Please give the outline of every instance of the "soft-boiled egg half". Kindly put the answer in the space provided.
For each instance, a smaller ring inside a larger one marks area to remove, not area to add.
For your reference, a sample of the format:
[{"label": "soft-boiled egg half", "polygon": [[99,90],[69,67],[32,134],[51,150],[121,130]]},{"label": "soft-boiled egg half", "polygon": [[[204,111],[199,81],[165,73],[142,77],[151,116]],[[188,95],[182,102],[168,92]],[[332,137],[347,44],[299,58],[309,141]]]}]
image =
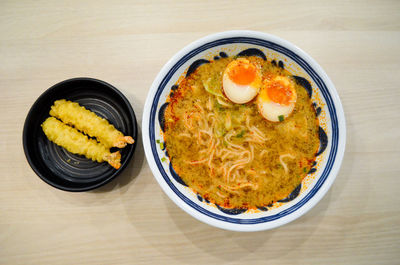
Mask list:
[{"label": "soft-boiled egg half", "polygon": [[294,87],[293,81],[287,77],[283,76],[277,76],[270,79],[264,80],[261,90],[257,98],[257,103],[260,114],[265,118],[270,121],[275,122],[282,121],[291,114],[295,106],[296,101],[297,97],[296,91]]},{"label": "soft-boiled egg half", "polygon": [[258,67],[250,62],[248,59],[240,58],[235,60],[228,64],[224,72],[223,77],[223,89],[225,94],[228,99],[235,103],[239,104],[243,104],[248,102],[252,100],[258,93],[262,84],[260,71]]}]

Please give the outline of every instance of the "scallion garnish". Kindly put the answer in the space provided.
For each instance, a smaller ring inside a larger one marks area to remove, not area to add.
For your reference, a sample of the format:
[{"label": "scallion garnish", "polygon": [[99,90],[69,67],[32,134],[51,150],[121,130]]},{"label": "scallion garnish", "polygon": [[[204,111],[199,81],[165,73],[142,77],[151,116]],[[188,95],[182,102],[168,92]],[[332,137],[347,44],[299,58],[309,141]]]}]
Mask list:
[{"label": "scallion garnish", "polygon": [[280,122],[284,121],[284,115],[279,115],[278,118]]},{"label": "scallion garnish", "polygon": [[237,138],[242,138],[245,132],[243,129],[239,134],[236,135]]}]

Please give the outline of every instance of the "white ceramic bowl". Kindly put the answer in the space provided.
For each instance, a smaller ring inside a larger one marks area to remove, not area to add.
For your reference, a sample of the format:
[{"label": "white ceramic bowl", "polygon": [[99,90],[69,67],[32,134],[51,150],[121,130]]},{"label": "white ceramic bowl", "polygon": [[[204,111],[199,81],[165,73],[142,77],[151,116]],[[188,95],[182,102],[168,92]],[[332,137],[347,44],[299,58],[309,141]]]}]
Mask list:
[{"label": "white ceramic bowl", "polygon": [[[310,210],[326,193],[332,184],[339,170],[344,154],[346,139],[345,117],[339,97],[332,82],[322,68],[308,54],[289,42],[269,34],[251,31],[228,31],[207,36],[188,45],[172,57],[161,70],[154,81],[148,94],[144,109],[142,127],[144,147],[148,163],[156,179],[166,194],[182,209],[197,219],[211,225],[228,230],[243,231],[257,231],[275,228],[294,220]],[[165,152],[157,142],[163,140],[160,120],[166,105],[166,99],[177,79],[188,71],[192,71],[198,65],[214,58],[236,55],[244,51],[261,57],[265,55],[268,61],[275,60],[277,67],[284,67],[297,77],[298,81],[307,88],[319,116],[321,141],[316,164],[302,183],[288,198],[270,207],[264,207],[257,211],[245,211],[224,209],[205,200],[188,188],[172,168]]]}]

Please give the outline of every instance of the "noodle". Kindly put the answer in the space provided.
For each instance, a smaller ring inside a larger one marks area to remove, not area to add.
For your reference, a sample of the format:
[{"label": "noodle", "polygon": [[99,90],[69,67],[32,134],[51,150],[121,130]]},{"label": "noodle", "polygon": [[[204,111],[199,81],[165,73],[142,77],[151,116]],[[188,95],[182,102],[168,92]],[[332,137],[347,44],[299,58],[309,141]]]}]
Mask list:
[{"label": "noodle", "polygon": [[285,162],[284,164],[283,158],[284,158],[288,157],[292,159],[296,158],[292,155],[290,154],[286,154],[284,155],[280,155],[279,160],[284,169],[285,173],[288,173],[288,168],[286,164]]}]

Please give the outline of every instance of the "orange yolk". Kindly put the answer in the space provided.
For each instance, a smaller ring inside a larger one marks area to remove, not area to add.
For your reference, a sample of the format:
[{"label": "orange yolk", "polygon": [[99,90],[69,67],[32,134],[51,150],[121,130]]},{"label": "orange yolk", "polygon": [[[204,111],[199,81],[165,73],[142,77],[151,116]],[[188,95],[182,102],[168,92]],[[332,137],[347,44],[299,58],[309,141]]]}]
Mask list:
[{"label": "orange yolk", "polygon": [[278,103],[282,105],[289,105],[291,102],[293,91],[292,93],[291,89],[286,86],[280,81],[273,81],[268,85],[267,90],[268,97],[274,102]]},{"label": "orange yolk", "polygon": [[256,67],[253,65],[248,63],[242,62],[239,61],[238,64],[232,67],[229,72],[229,78],[235,83],[239,85],[247,85],[251,83],[255,80],[257,74],[256,71]]}]

